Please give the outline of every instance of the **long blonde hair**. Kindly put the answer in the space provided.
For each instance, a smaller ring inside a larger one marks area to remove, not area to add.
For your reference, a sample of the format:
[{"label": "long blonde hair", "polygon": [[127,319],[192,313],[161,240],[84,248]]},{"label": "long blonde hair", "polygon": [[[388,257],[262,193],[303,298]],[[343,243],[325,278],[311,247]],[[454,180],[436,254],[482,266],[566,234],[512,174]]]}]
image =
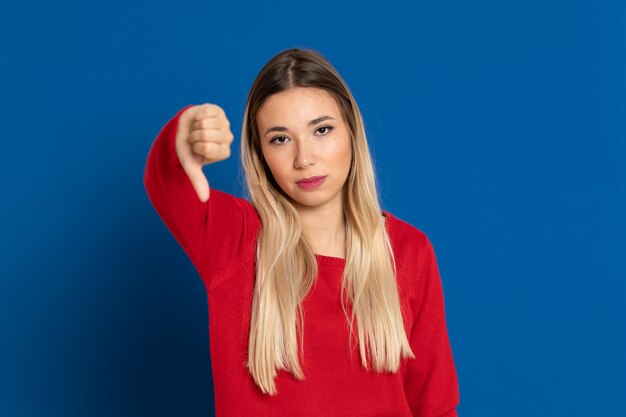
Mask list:
[{"label": "long blonde hair", "polygon": [[353,335],[353,322],[356,317],[361,363],[368,370],[370,359],[375,372],[397,372],[402,357],[414,358],[404,328],[395,274],[395,261],[378,198],[374,173],[361,113],[348,87],[330,62],[316,50],[291,48],[279,53],[266,63],[251,86],[247,101],[242,129],[241,156],[250,198],[259,214],[262,225],[256,248],[256,277],[252,305],[247,366],[255,382],[263,393],[274,395],[278,392],[274,381],[278,369],[289,370],[299,381],[305,378],[300,363],[297,334],[302,345],[303,314],[300,303],[310,290],[317,275],[317,261],[311,245],[302,233],[298,213],[274,179],[263,157],[256,118],[258,111],[269,96],[294,87],[311,87],[324,89],[335,98],[349,127],[352,152],[351,167],[343,190],[346,231],[346,261],[342,279],[341,302],[344,313],[350,324],[350,343]]}]

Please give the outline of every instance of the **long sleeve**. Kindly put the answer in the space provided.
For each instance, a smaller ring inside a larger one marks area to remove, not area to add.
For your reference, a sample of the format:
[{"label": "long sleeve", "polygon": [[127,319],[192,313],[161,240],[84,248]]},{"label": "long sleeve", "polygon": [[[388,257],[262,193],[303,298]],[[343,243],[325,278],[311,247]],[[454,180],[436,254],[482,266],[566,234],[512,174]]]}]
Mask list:
[{"label": "long sleeve", "polygon": [[446,325],[442,285],[433,246],[426,236],[421,263],[421,271],[418,282],[418,290],[412,309],[415,315],[410,337],[410,343],[416,358],[409,361],[404,384],[407,399],[414,417],[457,417],[456,408],[459,402],[458,382]]},{"label": "long sleeve", "polygon": [[148,153],[144,174],[144,186],[151,202],[158,214],[190,259],[207,286],[212,285],[215,276],[222,274],[240,256],[247,254],[255,240],[257,231],[260,223],[256,211],[248,201],[211,188],[209,201],[203,203],[198,197],[178,158],[176,151],[176,135],[180,116],[191,104],[179,110],[165,125],[158,134]]}]

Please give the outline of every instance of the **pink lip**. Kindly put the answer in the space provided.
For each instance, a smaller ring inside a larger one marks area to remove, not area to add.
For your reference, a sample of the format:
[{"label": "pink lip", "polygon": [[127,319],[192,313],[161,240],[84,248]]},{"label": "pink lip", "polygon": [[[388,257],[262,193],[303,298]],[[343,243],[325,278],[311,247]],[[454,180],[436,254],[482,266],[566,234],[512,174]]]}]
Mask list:
[{"label": "pink lip", "polygon": [[310,189],[315,188],[319,186],[325,181],[326,177],[327,176],[316,176],[312,177],[306,178],[296,181],[296,182],[299,186],[306,189]]}]

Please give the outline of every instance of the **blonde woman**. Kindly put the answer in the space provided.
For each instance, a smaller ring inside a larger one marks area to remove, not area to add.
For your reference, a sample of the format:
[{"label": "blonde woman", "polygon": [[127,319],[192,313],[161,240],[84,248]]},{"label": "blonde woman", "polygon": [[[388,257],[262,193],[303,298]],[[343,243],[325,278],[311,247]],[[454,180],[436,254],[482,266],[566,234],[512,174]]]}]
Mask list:
[{"label": "blonde woman", "polygon": [[217,417],[246,416],[396,416],[455,417],[459,398],[457,378],[446,327],[442,287],[433,247],[424,233],[381,208],[362,118],[352,93],[332,65],[317,50],[289,49],[277,54],[261,70],[248,93],[241,138],[241,155],[249,193],[249,201],[210,187],[201,167],[230,157],[233,137],[225,112],[216,104],[190,105],[181,109],[160,131],[149,152],[144,178],[145,187],[155,209],[190,258],[203,281],[208,295],[210,348]]}]

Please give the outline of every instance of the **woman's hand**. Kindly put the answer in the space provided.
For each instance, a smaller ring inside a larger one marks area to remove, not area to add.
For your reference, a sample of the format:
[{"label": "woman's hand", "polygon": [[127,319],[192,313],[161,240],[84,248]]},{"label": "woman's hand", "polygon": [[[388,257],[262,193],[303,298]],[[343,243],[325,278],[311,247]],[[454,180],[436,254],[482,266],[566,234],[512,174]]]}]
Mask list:
[{"label": "woman's hand", "polygon": [[230,129],[230,124],[222,108],[214,104],[207,103],[188,108],[180,115],[176,139],[176,152],[182,166],[189,178],[202,203],[208,201],[210,190],[208,181],[202,170],[204,165],[227,159],[230,155],[230,145],[235,138]]}]

